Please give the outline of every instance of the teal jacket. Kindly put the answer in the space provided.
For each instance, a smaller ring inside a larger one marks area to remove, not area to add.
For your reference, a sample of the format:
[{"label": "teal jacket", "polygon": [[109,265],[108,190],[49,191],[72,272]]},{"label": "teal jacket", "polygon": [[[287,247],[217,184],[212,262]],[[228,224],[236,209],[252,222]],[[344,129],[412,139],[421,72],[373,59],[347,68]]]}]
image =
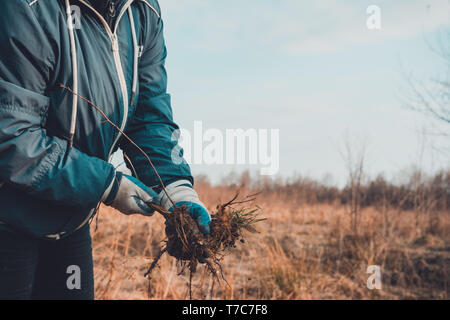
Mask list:
[{"label": "teal jacket", "polygon": [[58,239],[69,235],[88,222],[95,212],[95,208],[115,175],[115,169],[108,161],[112,153],[120,147],[128,156],[139,179],[148,186],[160,188],[160,182],[142,154],[122,137],[116,129],[105,121],[101,114],[81,99],[60,87],[62,83],[99,106],[105,114],[145,151],[153,161],[164,182],[168,184],[180,180],[193,180],[187,163],[172,162],[172,152],[182,153],[174,133],[178,128],[173,119],[165,67],[166,49],[163,36],[163,25],[157,0],[116,0],[117,10],[112,29],[87,0],[4,0],[0,3],[0,221],[10,228],[39,237]]}]

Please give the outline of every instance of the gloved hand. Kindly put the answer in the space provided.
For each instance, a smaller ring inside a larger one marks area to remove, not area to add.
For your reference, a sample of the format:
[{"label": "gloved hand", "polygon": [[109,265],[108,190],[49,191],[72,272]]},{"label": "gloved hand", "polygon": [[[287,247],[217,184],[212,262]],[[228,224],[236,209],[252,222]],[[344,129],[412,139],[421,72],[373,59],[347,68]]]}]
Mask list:
[{"label": "gloved hand", "polygon": [[127,215],[135,214],[139,214],[147,216],[151,216],[154,214],[154,210],[149,207],[146,203],[152,202],[156,200],[158,196],[157,193],[137,179],[133,177],[116,171],[116,176],[111,185],[105,193],[102,200],[105,204],[114,208]]},{"label": "gloved hand", "polygon": [[[182,180],[171,184],[166,187],[167,192],[177,207],[184,205],[188,210],[190,214],[196,221],[200,231],[204,234],[210,234],[210,228],[209,224],[211,221],[210,215],[204,205],[199,199],[198,195],[193,188],[192,184],[186,180]],[[172,203],[163,190],[159,196],[161,206],[167,210],[172,211],[174,208]]]}]

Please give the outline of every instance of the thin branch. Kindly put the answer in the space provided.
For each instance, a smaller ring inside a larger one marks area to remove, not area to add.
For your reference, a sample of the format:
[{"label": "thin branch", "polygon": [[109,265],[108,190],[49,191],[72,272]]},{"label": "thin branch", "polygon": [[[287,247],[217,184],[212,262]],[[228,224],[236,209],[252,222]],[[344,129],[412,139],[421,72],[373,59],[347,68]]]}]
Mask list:
[{"label": "thin branch", "polygon": [[166,189],[161,177],[158,172],[156,168],[150,158],[144,150],[140,147],[114,123],[110,120],[106,114],[96,105],[88,99],[78,94],[68,87],[60,83],[60,87],[68,91],[88,103],[92,107],[96,109],[105,119],[111,125],[118,131],[134,146],[143,154],[154,171],[160,183],[163,190],[175,208],[177,207],[174,202],[171,198]]}]

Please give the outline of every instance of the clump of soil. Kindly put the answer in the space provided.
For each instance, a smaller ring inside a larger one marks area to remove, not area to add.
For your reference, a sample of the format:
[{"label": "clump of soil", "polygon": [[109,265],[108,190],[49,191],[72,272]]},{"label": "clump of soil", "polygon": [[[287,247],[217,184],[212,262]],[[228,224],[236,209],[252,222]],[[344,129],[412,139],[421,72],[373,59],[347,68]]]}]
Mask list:
[{"label": "clump of soil", "polygon": [[236,242],[245,242],[244,235],[244,231],[256,233],[255,224],[264,220],[259,218],[258,208],[253,209],[245,208],[236,209],[235,205],[246,203],[255,200],[248,197],[241,201],[237,201],[238,194],[232,200],[223,205],[218,205],[215,213],[211,215],[210,234],[206,235],[201,233],[196,222],[190,215],[187,208],[184,206],[176,207],[173,212],[169,212],[158,206],[150,204],[153,208],[164,216],[166,220],[166,231],[167,239],[163,248],[154,260],[145,276],[150,278],[152,272],[157,266],[160,259],[166,252],[180,262],[182,266],[182,273],[185,268],[189,268],[191,278],[192,280],[192,274],[196,272],[198,264],[205,264],[209,272],[218,279],[221,278],[226,281],[223,276],[221,264],[222,259],[231,249],[236,247]]}]

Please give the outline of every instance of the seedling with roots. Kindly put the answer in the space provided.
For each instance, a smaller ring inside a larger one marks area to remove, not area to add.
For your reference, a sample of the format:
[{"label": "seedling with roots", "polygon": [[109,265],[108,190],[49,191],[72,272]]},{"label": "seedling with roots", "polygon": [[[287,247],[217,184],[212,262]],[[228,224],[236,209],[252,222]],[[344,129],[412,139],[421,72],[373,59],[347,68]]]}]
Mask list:
[{"label": "seedling with roots", "polygon": [[110,124],[144,155],[159,180],[161,186],[174,208],[171,212],[154,203],[146,203],[166,219],[166,238],[164,246],[154,260],[145,275],[150,281],[152,272],[158,265],[161,258],[166,252],[177,260],[183,266],[180,274],[188,267],[190,275],[189,288],[190,296],[192,300],[192,276],[197,270],[198,264],[205,264],[212,276],[219,281],[223,280],[227,282],[223,275],[221,262],[230,249],[235,248],[238,241],[244,242],[244,230],[253,233],[257,232],[254,225],[264,220],[258,218],[258,208],[253,209],[247,208],[236,209],[235,205],[248,203],[254,201],[254,196],[249,196],[238,202],[238,194],[230,201],[222,205],[218,205],[216,211],[212,216],[209,236],[201,233],[196,222],[190,215],[186,206],[176,206],[168,193],[162,180],[149,156],[115,124],[111,121],[101,109],[91,101],[75,92],[61,83],[60,87],[79,97],[100,113],[105,119]]},{"label": "seedling with roots", "polygon": [[153,271],[157,266],[160,259],[166,252],[177,260],[182,266],[182,271],[188,267],[190,274],[190,287],[191,289],[192,274],[196,273],[198,264],[205,264],[212,276],[219,281],[226,280],[223,275],[221,263],[222,259],[231,249],[235,248],[237,242],[245,242],[244,231],[252,233],[256,233],[255,224],[266,219],[258,219],[258,208],[254,209],[244,208],[236,209],[234,205],[255,201],[252,196],[247,197],[242,201],[237,200],[238,194],[232,200],[225,204],[217,206],[216,212],[212,215],[212,219],[210,225],[210,234],[206,235],[201,233],[196,222],[189,214],[185,206],[178,207],[171,212],[167,211],[156,205],[150,204],[154,209],[162,214],[166,220],[166,231],[167,239],[163,248],[156,257],[145,275],[150,278]]}]

